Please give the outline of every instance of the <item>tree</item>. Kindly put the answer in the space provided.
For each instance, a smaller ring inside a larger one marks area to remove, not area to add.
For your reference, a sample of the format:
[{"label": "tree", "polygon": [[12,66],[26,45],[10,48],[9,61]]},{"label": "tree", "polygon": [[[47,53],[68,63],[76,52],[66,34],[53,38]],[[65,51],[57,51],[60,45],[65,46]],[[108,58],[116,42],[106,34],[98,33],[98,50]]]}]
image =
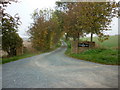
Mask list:
[{"label": "tree", "polygon": [[103,32],[104,31],[111,30],[108,28],[110,28],[109,26],[111,22],[113,17],[115,17],[117,13],[116,14],[117,5],[114,1],[113,3],[111,2],[80,2],[74,3],[76,2],[72,3],[74,2],[69,3],[63,2],[58,2],[58,7],[62,8],[61,11],[65,12],[66,17],[64,19],[65,21],[64,28],[65,26],[64,30],[66,31],[67,35],[73,37],[73,38],[77,38],[78,37],[79,39],[79,35],[82,36],[84,36],[84,34],[91,34],[91,42],[93,41],[92,38],[93,38],[93,34],[94,34],[98,35],[100,39],[98,40],[104,41],[101,39],[107,39],[108,37],[108,35],[104,35]]},{"label": "tree", "polygon": [[[2,49],[7,52],[9,56],[15,56],[16,54],[17,47],[18,48],[22,46],[22,42],[24,42],[22,40],[17,33],[18,25],[20,25],[19,16],[17,14],[13,17],[7,13],[4,13],[3,11],[2,24],[1,26],[2,30]],[[10,3],[9,0],[8,2],[4,2],[2,3],[3,5],[6,4]]]},{"label": "tree", "polygon": [[[24,42],[22,40],[17,33],[18,23],[18,18],[17,17],[13,18],[12,16],[6,15],[2,20],[2,49],[7,52],[9,56],[15,56],[16,54],[17,47],[18,48],[22,46],[22,42]],[[17,18],[16,20],[14,19]]]},{"label": "tree", "polygon": [[63,28],[64,24],[64,20],[63,19],[64,13],[60,11],[56,10],[52,13],[52,17],[50,21],[52,26],[51,25],[52,29],[52,36],[53,34],[52,38],[53,42],[52,40],[53,44],[57,44],[62,36],[64,32]]},{"label": "tree", "polygon": [[64,3],[57,2],[57,4],[60,9],[57,9],[64,13],[63,19],[64,23],[63,26],[64,24],[63,28],[64,26],[64,31],[66,34],[66,39],[69,37],[73,38],[73,40],[74,40],[78,39],[79,41],[79,38],[84,36],[84,33],[82,28],[78,26],[83,26],[80,24],[82,24],[80,20],[78,23],[78,17],[80,17],[80,15],[78,15],[79,9],[81,9],[77,7],[77,8],[76,10],[76,5],[78,4],[74,3],[66,3],[62,2]]},{"label": "tree", "polygon": [[32,17],[34,21],[34,22],[30,28],[29,31],[28,31],[31,36],[30,38],[33,46],[35,48],[38,50],[45,51],[50,49],[51,34],[52,30],[51,32],[51,28],[50,21],[49,21],[51,17],[52,11],[52,10],[45,9],[43,10],[38,11],[37,9],[36,9],[33,14]]},{"label": "tree", "polygon": [[29,32],[31,36],[31,39],[33,47],[34,47],[38,50],[42,51],[46,51],[52,48],[55,48],[57,45],[62,35],[62,29],[63,31],[62,25],[63,27],[62,22],[62,18],[61,20],[62,13],[57,11],[54,11],[50,9],[45,9],[38,11],[39,10],[35,10],[32,17],[33,17],[34,22],[31,27],[30,26]]},{"label": "tree", "polygon": [[[110,26],[109,26],[112,20],[112,18],[116,16],[116,10],[117,6],[115,2],[114,3],[108,2],[93,2],[91,3],[81,3],[81,6],[83,6],[82,9],[86,12],[82,12],[85,14],[82,14],[84,18],[84,22],[83,20],[84,25],[83,26],[85,25],[86,29],[85,29],[87,34],[91,33],[91,43],[93,40],[93,34],[95,34],[99,36],[99,38],[104,37],[102,41],[107,39],[108,37],[108,35],[104,35],[104,33],[102,32],[109,30],[110,30]],[[84,7],[85,6],[87,7]]]}]

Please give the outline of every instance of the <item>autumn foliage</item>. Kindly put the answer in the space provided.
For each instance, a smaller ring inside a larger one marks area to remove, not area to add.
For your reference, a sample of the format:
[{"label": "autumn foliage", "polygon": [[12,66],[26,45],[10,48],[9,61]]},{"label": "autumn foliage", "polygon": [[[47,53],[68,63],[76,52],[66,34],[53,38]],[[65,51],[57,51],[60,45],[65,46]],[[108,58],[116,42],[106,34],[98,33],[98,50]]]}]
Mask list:
[{"label": "autumn foliage", "polygon": [[29,31],[28,31],[31,36],[31,39],[33,47],[37,49],[38,50],[44,51],[48,50],[52,48],[55,48],[59,41],[62,34],[61,35],[62,31],[60,28],[60,24],[59,24],[60,22],[58,17],[60,17],[57,14],[57,12],[53,12],[53,10],[50,10],[46,9],[38,11],[37,9],[36,9],[33,14],[34,23],[31,26]]},{"label": "autumn foliage", "polygon": [[89,34],[91,34],[91,43],[93,40],[93,34],[96,34],[101,42],[108,39],[109,35],[105,35],[104,32],[105,31],[110,30],[110,26],[112,19],[112,18],[117,16],[117,3],[113,2],[76,2],[78,3],[72,2],[56,2],[56,6],[55,10],[48,9],[40,10],[40,11],[36,9],[33,14],[32,19],[33,17],[34,22],[31,26],[29,32],[31,36],[31,40],[33,44],[34,47],[39,50],[46,50],[55,47],[59,41],[61,37],[63,37],[64,34],[66,37],[66,39],[72,38],[74,41],[79,39]]}]

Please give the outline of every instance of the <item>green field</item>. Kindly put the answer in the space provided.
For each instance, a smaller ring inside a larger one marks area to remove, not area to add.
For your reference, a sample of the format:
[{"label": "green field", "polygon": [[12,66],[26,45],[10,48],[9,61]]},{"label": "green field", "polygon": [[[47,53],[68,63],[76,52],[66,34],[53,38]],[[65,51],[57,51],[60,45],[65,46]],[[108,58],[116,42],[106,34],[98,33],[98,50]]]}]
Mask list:
[{"label": "green field", "polygon": [[[97,43],[96,44],[100,45],[96,48],[92,49],[90,49],[81,53],[76,54],[72,53],[71,52],[71,48],[70,43],[71,42],[67,41],[68,48],[65,53],[67,55],[71,57],[79,59],[93,62],[98,63],[110,65],[117,65],[119,64],[120,66],[120,62],[118,62],[118,56],[120,56],[120,54],[117,52],[120,52],[120,50],[118,50],[118,35],[114,35],[116,36],[110,36],[109,40],[105,41],[102,43],[97,40],[97,36],[96,38],[95,36],[93,40]],[[85,38],[82,40],[87,40],[87,41],[91,38]]]},{"label": "green field", "polygon": [[[112,49],[117,48],[118,48],[118,37],[120,37],[120,35],[113,35],[115,36],[110,36],[109,39],[103,42],[98,41],[98,37],[94,37],[93,40],[93,41],[97,42],[95,43],[102,47],[109,48],[114,48]],[[90,40],[89,36],[88,38],[81,39],[84,40]]]}]

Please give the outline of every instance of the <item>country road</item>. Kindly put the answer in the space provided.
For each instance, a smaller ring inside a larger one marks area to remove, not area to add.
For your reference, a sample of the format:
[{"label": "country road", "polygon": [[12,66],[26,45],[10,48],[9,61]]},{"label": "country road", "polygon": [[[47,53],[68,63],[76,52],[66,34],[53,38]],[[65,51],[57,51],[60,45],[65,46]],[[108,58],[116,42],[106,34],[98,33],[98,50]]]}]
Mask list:
[{"label": "country road", "polygon": [[65,44],[63,44],[63,46],[59,48],[54,51],[31,57],[12,62],[2,65],[2,88],[117,88],[118,86],[118,66],[106,65],[98,64],[81,60],[74,59],[66,56],[64,53],[66,49]]}]

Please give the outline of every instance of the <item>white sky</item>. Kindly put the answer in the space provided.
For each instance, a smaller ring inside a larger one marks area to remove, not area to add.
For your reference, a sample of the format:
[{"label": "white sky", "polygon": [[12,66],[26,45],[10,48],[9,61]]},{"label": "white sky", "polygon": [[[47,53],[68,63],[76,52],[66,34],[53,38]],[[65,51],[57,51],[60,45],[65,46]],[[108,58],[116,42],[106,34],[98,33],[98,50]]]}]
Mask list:
[{"label": "white sky", "polygon": [[[17,0],[21,2],[17,3],[12,3],[10,6],[9,4],[6,11],[12,15],[14,16],[17,12],[18,13],[21,19],[20,19],[22,23],[22,24],[19,28],[19,32],[18,32],[21,37],[24,38],[28,37],[28,36],[26,32],[28,29],[28,25],[29,27],[31,22],[32,24],[31,14],[32,14],[34,10],[38,8],[38,9],[49,8],[54,8],[55,6],[55,2],[59,0]],[[112,30],[108,32],[106,32],[107,34],[112,35],[118,34],[118,19],[116,18],[114,18],[112,24]]]}]

